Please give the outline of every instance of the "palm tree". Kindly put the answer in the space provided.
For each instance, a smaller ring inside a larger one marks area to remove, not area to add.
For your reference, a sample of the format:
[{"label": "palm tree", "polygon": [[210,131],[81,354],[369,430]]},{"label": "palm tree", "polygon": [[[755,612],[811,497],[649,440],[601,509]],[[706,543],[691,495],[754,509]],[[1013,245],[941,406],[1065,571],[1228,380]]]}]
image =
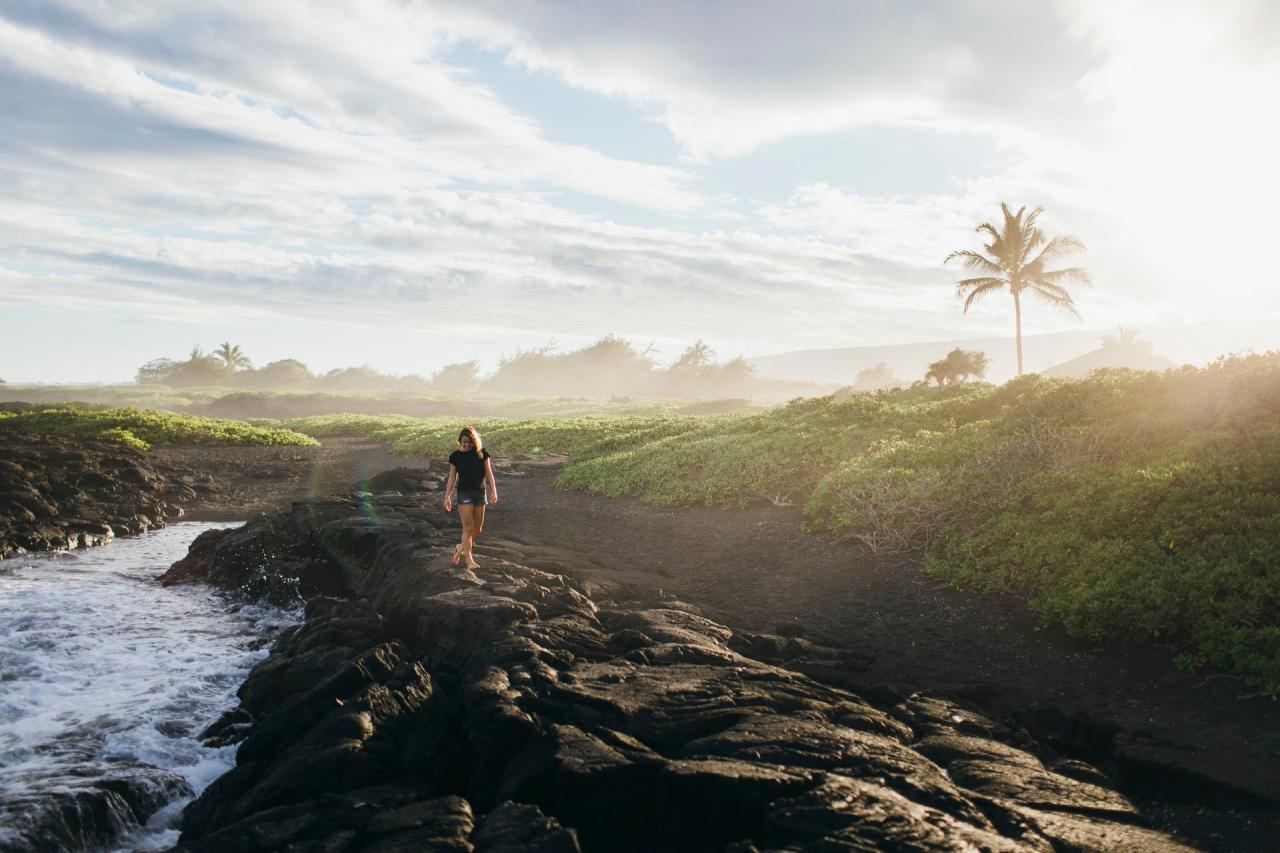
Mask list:
[{"label": "palm tree", "polygon": [[251,368],[250,359],[246,356],[238,345],[233,345],[229,342],[224,342],[211,354],[222,361],[229,372],[242,368]]},{"label": "palm tree", "polygon": [[1061,255],[1084,250],[1082,242],[1069,234],[1048,238],[1035,225],[1043,209],[1037,208],[1024,216],[1025,206],[1013,214],[1005,203],[1000,203],[1004,221],[1001,230],[986,222],[975,230],[990,237],[991,242],[983,248],[987,254],[966,250],[952,252],[943,263],[959,258],[966,268],[979,271],[981,276],[960,281],[957,285],[957,294],[964,297],[964,313],[980,297],[1007,287],[1014,300],[1016,329],[1017,373],[1023,375],[1021,329],[1021,297],[1024,292],[1030,292],[1079,318],[1074,302],[1063,284],[1074,281],[1087,286],[1091,283],[1084,268],[1070,267],[1050,271],[1045,267]]},{"label": "palm tree", "polygon": [[1117,335],[1104,335],[1099,338],[1103,348],[1110,349],[1139,349],[1150,353],[1153,348],[1152,342],[1139,339],[1137,331],[1120,326]]},{"label": "palm tree", "polygon": [[694,344],[689,346],[669,369],[673,371],[687,371],[694,372],[703,370],[715,363],[716,357],[714,350],[701,339],[697,339]]}]

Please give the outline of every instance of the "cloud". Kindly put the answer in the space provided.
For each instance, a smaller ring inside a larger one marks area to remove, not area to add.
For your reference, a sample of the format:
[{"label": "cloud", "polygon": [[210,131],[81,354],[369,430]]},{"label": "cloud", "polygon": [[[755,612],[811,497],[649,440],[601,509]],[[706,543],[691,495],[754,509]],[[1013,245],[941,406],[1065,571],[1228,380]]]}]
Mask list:
[{"label": "cloud", "polygon": [[1006,139],[1021,139],[1040,122],[1055,125],[1064,105],[1076,113],[1085,103],[1073,87],[1095,58],[1083,35],[1067,28],[1056,6],[981,0],[964,3],[851,3],[827,0],[796,5],[728,0],[634,4],[590,2],[530,4],[507,0],[483,0],[477,3],[442,3],[460,33],[507,50],[513,62],[558,74],[573,85],[648,105],[696,159],[731,156],[794,134],[831,132],[872,123],[987,133]]},{"label": "cloud", "polygon": [[389,3],[367,3],[344,12],[305,4],[268,2],[251,6],[202,4],[198,11],[175,5],[121,18],[112,11],[92,20],[75,7],[60,7],[58,16],[29,11],[19,22],[0,20],[7,109],[29,139],[60,144],[70,153],[99,156],[148,153],[188,169],[191,157],[206,153],[243,154],[256,167],[272,151],[312,168],[312,180],[327,178],[348,188],[356,177],[385,186],[447,180],[513,187],[551,186],[676,212],[700,209],[706,202],[689,188],[685,170],[608,158],[586,147],[549,142],[537,126],[456,70],[431,58],[431,48],[443,49],[437,25]]}]

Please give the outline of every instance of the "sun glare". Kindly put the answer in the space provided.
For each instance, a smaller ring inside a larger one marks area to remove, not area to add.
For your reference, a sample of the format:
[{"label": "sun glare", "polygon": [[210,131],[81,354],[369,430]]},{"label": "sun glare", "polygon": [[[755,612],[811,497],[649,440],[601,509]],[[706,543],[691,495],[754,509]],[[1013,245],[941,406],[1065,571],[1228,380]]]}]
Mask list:
[{"label": "sun glare", "polygon": [[1280,193],[1280,120],[1271,105],[1280,79],[1276,57],[1235,51],[1229,16],[1218,19],[1155,15],[1131,21],[1117,57],[1085,82],[1090,93],[1109,102],[1114,112],[1113,140],[1104,150],[1094,175],[1103,204],[1140,245],[1163,280],[1155,283],[1168,294],[1170,287],[1190,312],[1202,310],[1208,284],[1215,306],[1265,305],[1261,288],[1270,268],[1273,210]]}]

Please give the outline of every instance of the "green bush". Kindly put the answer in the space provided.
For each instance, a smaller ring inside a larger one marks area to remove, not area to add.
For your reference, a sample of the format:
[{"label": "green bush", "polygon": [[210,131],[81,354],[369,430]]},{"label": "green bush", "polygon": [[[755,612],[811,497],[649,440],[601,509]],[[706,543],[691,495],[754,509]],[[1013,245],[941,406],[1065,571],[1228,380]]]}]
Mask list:
[{"label": "green bush", "polygon": [[[807,526],[838,532],[875,550],[920,552],[927,571],[956,585],[1024,594],[1046,622],[1061,623],[1071,634],[1103,642],[1160,642],[1174,647],[1183,666],[1213,665],[1235,672],[1270,695],[1280,694],[1280,400],[1280,354],[1224,359],[1204,369],[1182,368],[1161,374],[1103,370],[1080,381],[1027,376],[998,387],[982,384],[886,391],[846,399],[804,399],[764,412],[700,416],[650,415],[482,421],[476,424],[491,449],[506,453],[544,452],[570,455],[557,485],[609,495],[637,495],[654,504],[736,506],[765,502],[804,503]],[[458,419],[349,418],[298,426],[319,435],[325,429],[356,429],[407,454],[443,456],[455,447]]]},{"label": "green bush", "polygon": [[80,406],[45,407],[18,413],[0,421],[0,429],[56,435],[67,435],[125,445],[141,449],[157,446],[263,445],[316,445],[315,439],[301,433],[277,427],[254,426],[241,421],[205,418],[162,411],[128,408],[111,409]]},{"label": "green bush", "polygon": [[1103,371],[1079,382],[1048,382],[1031,376],[1001,388],[1006,404],[979,420],[881,445],[863,458],[848,460],[821,481],[807,508],[811,523],[836,530],[881,549],[926,548],[925,570],[962,586],[1023,593],[1046,621],[1062,623],[1070,633],[1099,641],[1156,641],[1176,646],[1184,666],[1213,665],[1234,671],[1273,696],[1280,688],[1280,539],[1280,355],[1225,359],[1203,370],[1183,369],[1160,374]]}]

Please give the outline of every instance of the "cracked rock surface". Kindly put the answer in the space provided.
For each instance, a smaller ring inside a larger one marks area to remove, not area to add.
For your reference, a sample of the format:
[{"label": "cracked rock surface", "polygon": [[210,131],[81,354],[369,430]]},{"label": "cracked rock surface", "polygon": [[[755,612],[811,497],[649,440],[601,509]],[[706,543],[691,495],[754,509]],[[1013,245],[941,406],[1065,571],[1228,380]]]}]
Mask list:
[{"label": "cracked rock surface", "polygon": [[236,767],[207,789],[185,812],[179,850],[439,850],[479,851],[670,850],[1173,851],[1193,848],[1149,826],[1137,808],[1088,765],[1064,764],[1050,750],[965,706],[926,694],[869,700],[798,673],[791,663],[806,656],[826,659],[843,652],[781,637],[736,631],[702,616],[694,607],[615,581],[531,568],[512,550],[471,572],[448,565],[457,522],[429,509],[439,498],[427,492],[364,494],[307,503],[236,530],[206,533],[165,577],[168,583],[202,579],[255,598],[307,602],[304,623],[285,633],[240,689],[241,704],[205,734],[221,743],[239,743]]},{"label": "cracked rock surface", "polygon": [[67,550],[102,544],[118,536],[138,534],[165,525],[166,521],[183,516],[182,506],[193,499],[196,493],[190,484],[169,479],[155,467],[144,453],[117,445],[0,430],[0,559],[28,552]]}]

